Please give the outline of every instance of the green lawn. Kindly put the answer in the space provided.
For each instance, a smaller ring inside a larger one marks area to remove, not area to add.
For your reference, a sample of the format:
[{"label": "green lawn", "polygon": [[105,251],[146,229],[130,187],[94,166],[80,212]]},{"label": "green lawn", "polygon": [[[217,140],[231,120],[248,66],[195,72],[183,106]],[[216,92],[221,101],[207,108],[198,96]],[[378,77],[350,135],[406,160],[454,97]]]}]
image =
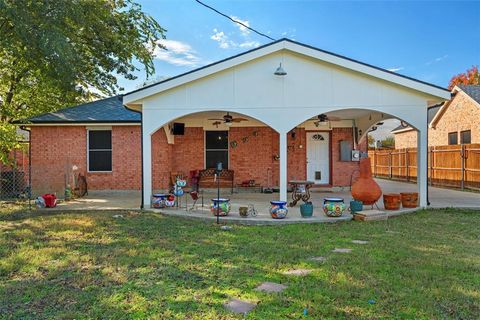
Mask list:
[{"label": "green lawn", "polygon": [[[227,312],[221,305],[231,296],[258,303],[257,307],[247,315],[248,319],[392,318],[411,319],[478,319],[480,312],[480,211],[437,210],[420,212],[381,222],[248,227],[235,225],[231,231],[221,231],[216,225],[153,214],[126,214],[124,219],[113,219],[113,212],[56,213],[44,214],[21,212],[11,209],[0,209],[0,318],[42,318],[81,319],[85,318],[236,319],[244,317]],[[255,291],[255,287],[265,281],[287,284],[288,288],[280,294],[268,294]],[[315,269],[312,273],[303,277],[284,276],[282,272],[295,267]],[[353,248],[351,254],[331,253],[333,248]],[[311,256],[324,256],[328,259],[323,263],[310,261]],[[367,245],[351,244],[352,239],[369,240]],[[306,317],[302,314],[305,308],[309,311]]]}]

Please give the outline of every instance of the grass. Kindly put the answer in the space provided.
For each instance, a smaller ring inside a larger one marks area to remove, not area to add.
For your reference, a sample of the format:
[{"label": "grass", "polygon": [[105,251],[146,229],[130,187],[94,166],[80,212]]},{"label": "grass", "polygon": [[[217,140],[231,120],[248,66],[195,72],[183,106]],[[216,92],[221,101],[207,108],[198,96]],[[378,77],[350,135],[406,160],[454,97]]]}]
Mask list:
[{"label": "grass", "polygon": [[[423,211],[382,222],[248,227],[235,225],[231,231],[221,231],[217,226],[207,223],[168,217],[152,213],[124,213],[125,219],[113,219],[113,212],[54,213],[42,214],[11,207],[0,209],[0,318],[71,319],[103,318],[107,319],[240,319],[244,317],[227,312],[222,306],[231,296],[259,303],[246,319],[394,318],[411,319],[477,319],[480,312],[480,211],[448,210]],[[268,294],[255,291],[255,287],[265,281],[287,284],[288,288],[280,294]],[[295,267],[315,269],[305,277],[284,276],[282,272]],[[353,248],[350,254],[331,253],[333,248]],[[323,263],[309,260],[313,256],[324,256],[328,259]],[[369,240],[367,245],[351,244],[352,239]]]}]

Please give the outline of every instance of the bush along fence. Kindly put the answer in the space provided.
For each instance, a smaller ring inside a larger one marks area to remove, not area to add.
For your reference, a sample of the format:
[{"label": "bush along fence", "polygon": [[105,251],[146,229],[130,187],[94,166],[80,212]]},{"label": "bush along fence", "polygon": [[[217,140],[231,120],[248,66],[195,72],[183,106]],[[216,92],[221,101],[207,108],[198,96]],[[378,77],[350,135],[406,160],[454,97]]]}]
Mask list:
[{"label": "bush along fence", "polygon": [[[428,176],[430,185],[474,189],[480,189],[480,144],[465,144],[461,145],[428,147]],[[402,149],[377,149],[368,151],[369,157],[371,158],[372,172],[375,177],[379,177],[405,181],[416,181],[417,175],[417,148],[404,148]]]}]

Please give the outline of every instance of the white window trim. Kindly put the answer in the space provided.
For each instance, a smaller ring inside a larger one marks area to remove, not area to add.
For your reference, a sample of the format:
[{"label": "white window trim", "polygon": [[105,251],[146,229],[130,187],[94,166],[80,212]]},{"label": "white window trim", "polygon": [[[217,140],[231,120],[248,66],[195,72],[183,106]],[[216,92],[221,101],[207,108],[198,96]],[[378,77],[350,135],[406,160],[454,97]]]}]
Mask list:
[{"label": "white window trim", "polygon": [[86,134],[87,135],[86,140],[86,155],[87,165],[86,163],[88,173],[112,173],[113,171],[113,141],[112,141],[111,145],[111,149],[95,149],[95,151],[111,151],[112,159],[112,170],[108,171],[91,171],[89,165],[89,154],[90,150],[89,145],[89,132],[92,131],[110,131],[112,135],[112,140],[113,140],[112,127],[87,127]]}]

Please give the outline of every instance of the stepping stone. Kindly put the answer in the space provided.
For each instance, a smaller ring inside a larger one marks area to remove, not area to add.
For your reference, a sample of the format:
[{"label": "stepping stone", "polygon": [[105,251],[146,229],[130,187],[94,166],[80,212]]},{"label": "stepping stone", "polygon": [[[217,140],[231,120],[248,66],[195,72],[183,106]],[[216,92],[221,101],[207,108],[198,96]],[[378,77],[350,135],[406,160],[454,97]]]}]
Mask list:
[{"label": "stepping stone", "polygon": [[310,273],[314,271],[311,269],[292,269],[282,273],[285,275],[302,276],[308,275]]},{"label": "stepping stone", "polygon": [[361,244],[363,245],[368,243],[368,241],[360,240],[352,240],[351,242],[355,244]]},{"label": "stepping stone", "polygon": [[234,313],[241,314],[246,314],[252,310],[256,307],[256,304],[241,300],[233,298],[229,302],[224,304],[224,307],[228,310]]},{"label": "stepping stone", "polygon": [[318,262],[322,262],[326,261],[326,257],[320,256],[316,256],[318,257],[311,257],[310,260]]},{"label": "stepping stone", "polygon": [[352,251],[352,249],[344,248],[334,248],[336,249],[332,250],[332,252],[337,253],[351,253]]},{"label": "stepping stone", "polygon": [[271,292],[277,293],[282,291],[288,287],[286,285],[269,282],[264,282],[254,290],[267,292],[269,293],[273,293]]}]

